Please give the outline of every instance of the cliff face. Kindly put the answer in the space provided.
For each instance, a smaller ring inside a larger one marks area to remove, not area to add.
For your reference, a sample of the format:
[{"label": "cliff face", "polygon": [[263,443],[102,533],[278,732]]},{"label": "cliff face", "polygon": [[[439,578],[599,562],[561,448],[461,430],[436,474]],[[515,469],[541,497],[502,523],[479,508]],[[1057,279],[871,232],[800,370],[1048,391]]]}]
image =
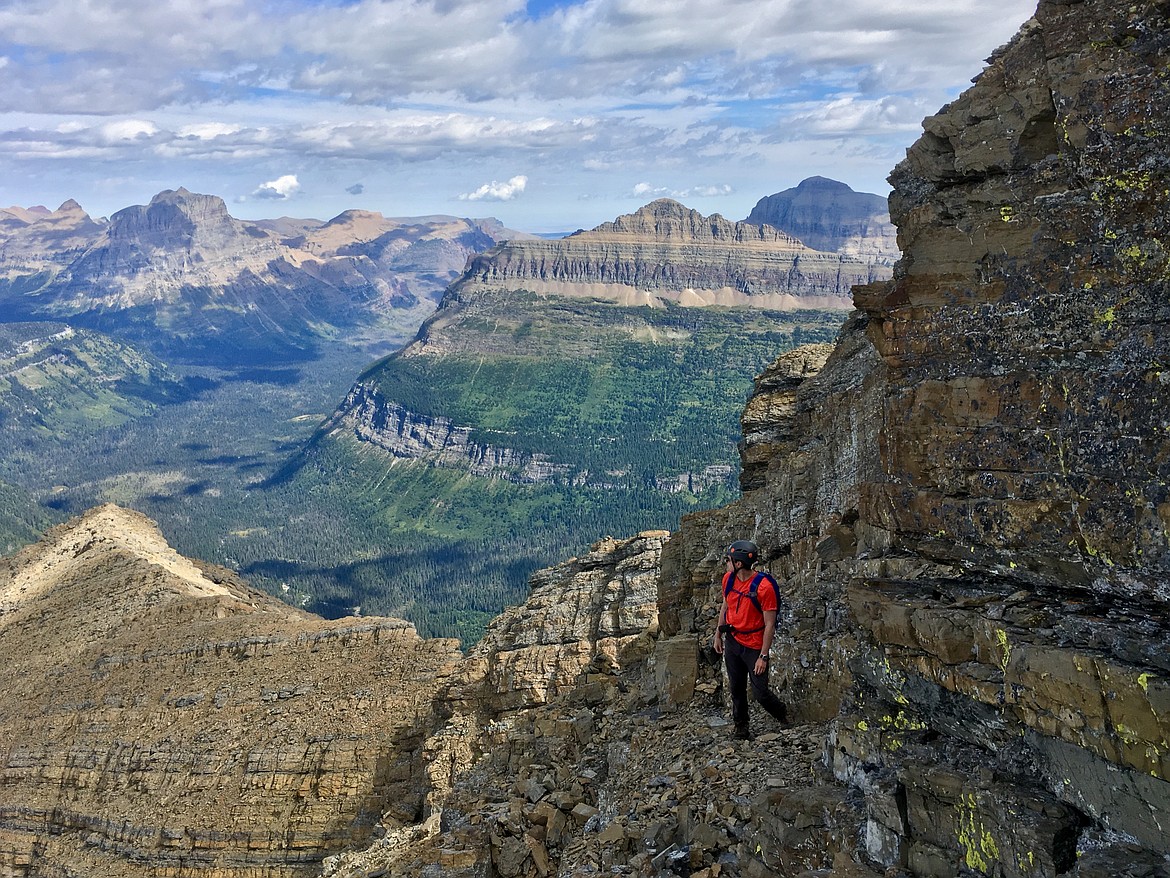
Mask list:
[{"label": "cliff face", "polygon": [[757,307],[788,310],[798,308],[848,308],[850,286],[889,277],[891,260],[815,251],[784,232],[767,226],[730,222],[717,215],[706,217],[666,198],[650,203],[633,214],[559,240],[508,242],[471,259],[464,276],[451,289],[457,295],[498,288],[526,289],[538,294],[595,297],[632,305],[671,301],[690,306],[751,304]]},{"label": "cliff face", "polygon": [[828,757],[836,775],[865,799],[859,859],[918,875],[953,874],[961,868],[988,875],[1163,874],[1170,806],[1166,753],[1170,737],[1166,571],[1170,558],[1165,515],[1170,465],[1164,420],[1167,286],[1166,9],[1160,4],[1046,3],[963,96],[924,123],[925,133],[892,175],[891,209],[904,255],[893,280],[854,291],[861,313],[820,372],[779,396],[774,433],[795,438],[745,470],[746,497],[734,507],[690,520],[666,548],[661,608],[664,632],[702,630],[713,609],[700,589],[716,563],[709,550],[740,534],[759,539],[791,590],[790,638],[777,664],[801,713],[810,719],[844,710],[833,726]]},{"label": "cliff face", "polygon": [[429,788],[420,747],[433,724],[430,689],[449,671],[458,652],[454,641],[421,641],[407,623],[389,619],[348,619],[327,623],[248,588],[226,571],[196,564],[174,553],[148,519],[108,505],[53,530],[45,540],[0,563],[0,643],[8,680],[0,714],[0,875],[125,875],[283,876],[312,874],[328,852],[368,841],[375,824],[416,821]]}]

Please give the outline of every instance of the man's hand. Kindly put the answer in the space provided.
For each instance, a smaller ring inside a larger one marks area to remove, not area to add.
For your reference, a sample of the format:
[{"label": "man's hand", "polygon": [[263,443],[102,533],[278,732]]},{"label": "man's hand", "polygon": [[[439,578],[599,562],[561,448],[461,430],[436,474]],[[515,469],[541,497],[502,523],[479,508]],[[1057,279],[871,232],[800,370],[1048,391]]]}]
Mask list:
[{"label": "man's hand", "polygon": [[713,637],[712,645],[714,650],[717,654],[722,655],[724,650],[723,639],[721,632],[717,629]]},{"label": "man's hand", "polygon": [[767,659],[761,655],[756,661],[752,672],[757,676],[761,676],[767,672],[768,664]]}]

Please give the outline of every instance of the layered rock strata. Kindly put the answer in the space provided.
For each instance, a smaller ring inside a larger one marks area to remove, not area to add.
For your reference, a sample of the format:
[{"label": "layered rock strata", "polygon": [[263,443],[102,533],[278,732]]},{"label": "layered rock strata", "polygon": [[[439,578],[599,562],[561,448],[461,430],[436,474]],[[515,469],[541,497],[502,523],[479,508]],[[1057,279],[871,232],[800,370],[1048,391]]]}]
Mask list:
[{"label": "layered rock strata", "polygon": [[149,520],[109,505],[52,530],[47,538],[0,565],[0,643],[9,680],[0,715],[0,873],[10,876],[71,875],[112,876],[288,876],[313,874],[329,852],[367,841],[379,820],[385,825],[416,821],[429,788],[421,747],[432,726],[432,688],[448,673],[459,653],[453,641],[422,641],[405,621],[370,618],[325,622],[246,587],[226,571],[189,561],[171,550]]},{"label": "layered rock strata", "polygon": [[850,307],[849,292],[852,285],[889,277],[890,260],[816,251],[783,232],[768,226],[730,222],[717,215],[706,217],[669,199],[661,199],[612,222],[553,241],[512,241],[475,256],[452,291],[455,295],[493,289],[525,289],[542,295],[575,296],[605,299],[625,305],[650,305],[667,299],[687,306],[742,305],[776,309],[840,309]]}]

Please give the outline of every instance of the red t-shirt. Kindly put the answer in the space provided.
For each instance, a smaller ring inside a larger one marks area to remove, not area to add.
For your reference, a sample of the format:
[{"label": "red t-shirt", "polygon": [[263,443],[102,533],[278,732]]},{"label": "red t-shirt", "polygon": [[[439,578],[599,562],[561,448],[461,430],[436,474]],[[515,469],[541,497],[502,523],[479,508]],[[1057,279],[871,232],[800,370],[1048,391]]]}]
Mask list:
[{"label": "red t-shirt", "polygon": [[[762,649],[764,620],[761,612],[757,611],[749,595],[752,580],[757,574],[754,570],[746,580],[734,579],[729,590],[728,586],[735,574],[729,572],[724,575],[723,584],[724,598],[727,605],[725,621],[735,629],[733,635],[738,642],[749,649]],[[776,611],[778,607],[778,597],[774,582],[770,576],[764,575],[757,588],[756,596],[762,611]]]}]

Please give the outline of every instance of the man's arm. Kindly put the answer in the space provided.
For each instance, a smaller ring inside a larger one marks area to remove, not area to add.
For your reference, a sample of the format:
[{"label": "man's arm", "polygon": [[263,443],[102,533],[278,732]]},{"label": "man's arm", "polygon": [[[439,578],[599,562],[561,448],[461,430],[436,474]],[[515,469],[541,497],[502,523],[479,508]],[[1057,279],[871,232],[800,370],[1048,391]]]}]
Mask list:
[{"label": "man's arm", "polygon": [[763,610],[764,625],[763,638],[759,657],[753,669],[755,675],[760,675],[766,672],[770,649],[774,638],[777,614],[775,610]]},{"label": "man's arm", "polygon": [[712,643],[713,648],[717,654],[723,654],[723,638],[721,629],[725,623],[727,608],[727,602],[725,597],[722,602],[718,616]]}]

